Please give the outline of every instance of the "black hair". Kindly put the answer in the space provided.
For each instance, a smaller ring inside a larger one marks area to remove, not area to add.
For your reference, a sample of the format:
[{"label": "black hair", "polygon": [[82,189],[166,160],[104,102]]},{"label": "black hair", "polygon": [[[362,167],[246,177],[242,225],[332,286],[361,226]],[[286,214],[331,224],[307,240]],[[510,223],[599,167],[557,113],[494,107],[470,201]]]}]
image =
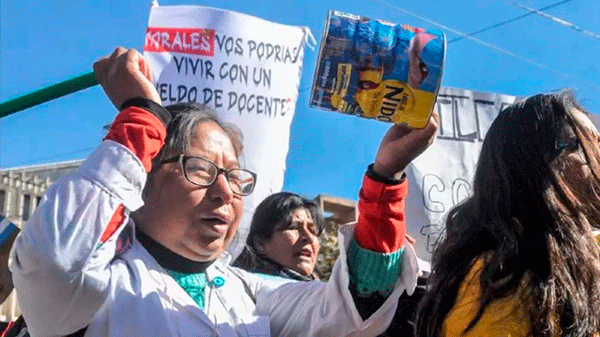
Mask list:
[{"label": "black hair", "polygon": [[288,228],[292,223],[293,212],[298,209],[306,209],[311,215],[313,222],[317,229],[317,237],[322,233],[324,226],[323,217],[317,204],[313,201],[302,197],[296,194],[288,192],[280,192],[271,195],[262,201],[255,210],[244,249],[240,255],[232,265],[250,271],[271,274],[276,274],[279,269],[284,268],[259,251],[258,245],[263,242],[270,240],[275,231]]},{"label": "black hair", "polygon": [[[598,147],[598,134],[583,125],[576,115],[576,111],[585,112],[576,102],[571,92],[563,91],[555,94],[533,96],[511,105],[500,113],[491,126],[484,140],[474,180],[473,195],[450,212],[446,221],[445,235],[433,254],[429,291],[420,306],[417,321],[417,336],[437,337],[442,333],[444,320],[454,305],[461,284],[477,262],[482,264],[477,280],[481,290],[475,316],[464,329],[465,333],[475,326],[488,306],[495,300],[518,295],[529,318],[530,336],[591,336],[600,331],[600,315],[596,312],[600,306],[600,249],[592,231],[600,228],[600,153]],[[573,154],[581,155],[591,174],[583,174],[581,161],[574,160]]]}]

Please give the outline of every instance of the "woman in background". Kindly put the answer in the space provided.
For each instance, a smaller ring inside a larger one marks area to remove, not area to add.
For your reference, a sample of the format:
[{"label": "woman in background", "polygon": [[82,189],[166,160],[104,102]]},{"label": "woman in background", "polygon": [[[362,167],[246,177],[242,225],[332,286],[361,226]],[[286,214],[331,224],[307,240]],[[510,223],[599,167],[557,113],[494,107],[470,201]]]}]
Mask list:
[{"label": "woman in background", "polygon": [[233,265],[249,271],[259,273],[304,281],[316,279],[314,271],[320,247],[318,236],[323,232],[323,219],[320,211],[315,203],[296,194],[287,192],[281,192],[272,195],[263,200],[256,209],[252,220],[249,234],[246,242],[246,246]]},{"label": "woman in background", "polygon": [[[252,272],[302,281],[310,281],[317,278],[315,267],[320,246],[318,238],[323,230],[323,219],[320,211],[315,203],[296,194],[287,192],[279,192],[268,197],[260,203],[254,214],[245,249],[232,265]],[[426,275],[422,273],[419,277],[417,287],[411,295],[405,293],[400,297],[396,313],[389,327],[380,337],[395,336],[413,336],[414,320],[417,304],[425,292]],[[370,299],[373,304],[381,302],[386,299],[375,296]],[[359,310],[363,310],[366,306],[364,302],[359,305]],[[407,242],[414,243],[412,238],[406,237]]]}]

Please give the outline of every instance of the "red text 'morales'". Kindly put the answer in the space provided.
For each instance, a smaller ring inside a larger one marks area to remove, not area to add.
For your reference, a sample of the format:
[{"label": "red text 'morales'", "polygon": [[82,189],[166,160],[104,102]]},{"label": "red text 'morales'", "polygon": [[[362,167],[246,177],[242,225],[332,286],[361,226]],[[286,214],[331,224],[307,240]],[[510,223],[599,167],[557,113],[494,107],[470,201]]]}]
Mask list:
[{"label": "red text 'morales'", "polygon": [[215,31],[211,29],[181,28],[170,28],[148,27],[145,40],[144,51],[153,52],[171,52],[202,55],[207,56],[214,56],[215,42]]}]

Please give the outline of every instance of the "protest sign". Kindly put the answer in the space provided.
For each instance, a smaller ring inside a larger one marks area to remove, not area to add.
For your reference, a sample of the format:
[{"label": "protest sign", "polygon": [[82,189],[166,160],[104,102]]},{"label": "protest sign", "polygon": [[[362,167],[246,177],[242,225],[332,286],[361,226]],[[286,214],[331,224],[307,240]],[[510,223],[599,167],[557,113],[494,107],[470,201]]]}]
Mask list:
[{"label": "protest sign", "polygon": [[257,173],[257,185],[252,195],[245,197],[243,220],[236,238],[228,250],[235,255],[240,252],[248,232],[254,209],[268,195],[280,191],[283,185],[286,158],[289,146],[290,126],[295,109],[303,61],[304,47],[308,37],[312,37],[308,28],[283,25],[236,12],[197,6],[152,6],[144,46],[144,56],[151,62],[153,81],[164,105],[182,102],[197,102],[214,108],[221,120],[235,124],[243,133],[244,151],[242,166]]},{"label": "protest sign", "polygon": [[439,93],[436,104],[440,119],[438,137],[434,144],[411,164],[407,170],[410,188],[410,192],[406,201],[407,233],[416,239],[415,247],[420,258],[430,262],[432,252],[437,240],[443,232],[445,218],[448,211],[472,194],[472,180],[484,137],[492,122],[499,112],[515,100],[514,96],[473,92],[468,90],[442,87]]}]

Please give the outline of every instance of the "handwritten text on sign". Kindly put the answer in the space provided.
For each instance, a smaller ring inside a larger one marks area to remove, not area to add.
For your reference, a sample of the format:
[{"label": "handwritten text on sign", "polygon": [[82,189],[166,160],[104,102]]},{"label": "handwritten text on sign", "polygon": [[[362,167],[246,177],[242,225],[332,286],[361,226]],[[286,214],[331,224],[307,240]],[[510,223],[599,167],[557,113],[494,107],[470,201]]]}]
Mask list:
[{"label": "handwritten text on sign", "polygon": [[[217,64],[213,57],[217,47],[219,53],[228,56],[233,55],[261,61],[268,61],[276,63],[293,64],[298,61],[298,48],[252,40],[245,41],[241,38],[218,34],[214,30],[208,29],[176,28],[167,28],[149,27],[147,31],[144,50],[151,52],[168,52],[191,55],[172,55],[178,76],[196,77],[204,81],[219,81],[233,85],[239,85],[261,87],[271,90],[272,86],[273,70],[269,68],[253,66],[223,61]],[[213,85],[202,86],[156,82],[156,88],[162,101],[167,103],[194,102],[213,106],[218,109],[223,108],[236,111],[240,114],[247,113],[272,117],[285,116],[292,108],[292,99],[288,97],[277,97],[233,91],[226,92],[222,89],[215,89]]]},{"label": "handwritten text on sign", "polygon": [[407,171],[411,184],[411,192],[407,198],[407,233],[417,239],[416,247],[418,255],[425,260],[429,260],[437,242],[444,231],[446,216],[451,209],[462,202],[472,194],[472,181],[483,140],[492,122],[498,113],[514,101],[515,97],[504,95],[479,93],[461,89],[441,88],[435,105],[440,118],[437,140],[430,148],[413,162]]}]

